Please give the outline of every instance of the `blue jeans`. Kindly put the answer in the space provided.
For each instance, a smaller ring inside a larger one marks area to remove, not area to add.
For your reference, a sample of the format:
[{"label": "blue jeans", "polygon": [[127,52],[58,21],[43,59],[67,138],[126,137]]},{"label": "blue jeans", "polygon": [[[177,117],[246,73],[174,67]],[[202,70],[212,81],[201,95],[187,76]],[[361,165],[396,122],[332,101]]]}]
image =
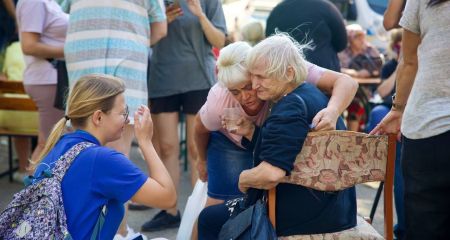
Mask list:
[{"label": "blue jeans", "polygon": [[[395,173],[394,174],[394,198],[396,209],[397,219],[397,223],[394,229],[394,233],[397,239],[404,239],[406,226],[405,225],[404,199],[404,184],[401,163],[401,153],[402,143],[397,141],[396,148]],[[372,110],[369,117],[369,121],[367,129],[368,133],[385,117],[390,110],[387,106],[383,105],[376,105]]]},{"label": "blue jeans", "polygon": [[216,199],[227,200],[243,196],[238,187],[239,176],[242,171],[253,167],[253,156],[252,152],[238,146],[224,135],[219,132],[211,132],[207,152],[208,189],[208,196]]}]

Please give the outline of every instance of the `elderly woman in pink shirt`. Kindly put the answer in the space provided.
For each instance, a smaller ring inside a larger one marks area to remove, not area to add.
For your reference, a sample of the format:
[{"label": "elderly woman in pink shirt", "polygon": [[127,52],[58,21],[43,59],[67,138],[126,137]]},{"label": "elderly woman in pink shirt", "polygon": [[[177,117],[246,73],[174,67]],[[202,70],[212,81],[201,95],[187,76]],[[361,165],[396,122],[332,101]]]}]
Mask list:
[{"label": "elderly woman in pink shirt", "polygon": [[[235,132],[227,130],[223,120],[224,108],[235,108],[240,116],[249,120],[258,126],[262,125],[269,112],[270,103],[257,98],[256,92],[253,88],[246,68],[245,61],[247,54],[251,48],[246,42],[235,42],[222,49],[217,62],[218,74],[218,83],[213,86],[209,92],[206,102],[200,110],[196,117],[195,138],[198,154],[197,170],[202,181],[208,181],[208,197],[206,206],[219,204],[227,200],[239,197],[243,195],[239,190],[238,185],[239,176],[242,171],[251,168],[253,164],[252,152],[246,149],[240,144],[242,137]],[[307,62],[308,74],[306,81],[314,85],[331,96],[328,106],[316,115],[311,124],[313,130],[330,130],[335,128],[337,119],[350,103],[355,95],[358,86],[355,80],[344,74],[328,70]]]}]

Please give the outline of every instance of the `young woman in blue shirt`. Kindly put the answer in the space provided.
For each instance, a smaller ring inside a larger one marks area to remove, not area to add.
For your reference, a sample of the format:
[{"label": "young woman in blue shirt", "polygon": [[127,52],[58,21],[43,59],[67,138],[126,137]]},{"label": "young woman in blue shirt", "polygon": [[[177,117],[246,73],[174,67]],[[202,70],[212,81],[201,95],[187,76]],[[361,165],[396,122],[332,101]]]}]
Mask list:
[{"label": "young woman in blue shirt", "polygon": [[[66,116],[58,121],[51,133],[41,156],[35,164],[35,177],[40,176],[42,171],[53,168],[59,157],[76,144],[82,142],[89,142],[97,145],[86,149],[78,155],[65,175],[61,183],[64,206],[67,218],[68,229],[73,239],[89,239],[104,205],[107,210],[104,224],[98,239],[113,239],[124,214],[123,204],[130,199],[137,203],[165,209],[175,206],[177,196],[173,183],[166,169],[157,154],[152,143],[153,125],[149,110],[146,106],[141,106],[134,114],[135,121],[134,125],[135,135],[147,165],[150,177],[145,174],[124,155],[104,145],[120,138],[127,123],[129,114],[124,95],[125,87],[121,79],[106,75],[91,74],[83,77],[74,85],[67,102]],[[62,135],[68,122],[75,131]]]}]

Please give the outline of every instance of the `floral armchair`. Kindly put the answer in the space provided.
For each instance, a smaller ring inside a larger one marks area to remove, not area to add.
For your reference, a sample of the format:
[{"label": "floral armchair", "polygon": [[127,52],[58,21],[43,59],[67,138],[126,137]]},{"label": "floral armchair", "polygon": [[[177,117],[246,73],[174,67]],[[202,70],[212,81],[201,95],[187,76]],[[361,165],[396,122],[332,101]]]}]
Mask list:
[{"label": "floral armchair", "polygon": [[[308,134],[301,151],[298,155],[294,164],[294,168],[289,176],[285,177],[283,182],[300,185],[322,191],[338,191],[365,182],[384,181],[384,207],[385,239],[393,240],[393,203],[392,199],[395,153],[395,136],[382,135],[378,136],[355,132],[345,131],[329,131],[327,132],[312,132]],[[342,232],[310,235],[299,235],[279,238],[292,240],[361,239],[383,239],[369,223],[359,217],[357,227]],[[275,188],[269,191],[269,214],[272,224],[276,227],[275,216]]]}]

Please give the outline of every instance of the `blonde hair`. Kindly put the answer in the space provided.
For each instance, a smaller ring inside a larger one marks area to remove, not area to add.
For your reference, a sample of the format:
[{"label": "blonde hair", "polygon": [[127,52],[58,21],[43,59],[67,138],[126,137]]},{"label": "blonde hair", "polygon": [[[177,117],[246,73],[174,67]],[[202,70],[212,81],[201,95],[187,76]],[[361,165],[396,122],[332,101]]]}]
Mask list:
[{"label": "blonde hair", "polygon": [[397,43],[402,41],[403,28],[398,28],[396,29],[392,29],[390,32],[390,43],[389,43],[392,49],[392,45],[393,45]]},{"label": "blonde hair", "polygon": [[65,130],[66,122],[70,119],[72,126],[76,128],[84,127],[88,119],[95,111],[100,110],[106,113],[112,109],[113,107],[116,96],[124,92],[125,90],[125,86],[122,80],[112,76],[100,74],[89,74],[79,79],[75,84],[67,100],[66,116],[58,121],[53,128],[48,138],[45,146],[37,161],[33,162],[32,163],[34,169],[50,151],[59,139]]},{"label": "blonde hair", "polygon": [[259,22],[251,22],[242,27],[241,32],[241,36],[243,41],[247,42],[252,46],[256,45],[258,43],[262,40],[264,39],[265,35],[263,25]]},{"label": "blonde hair", "polygon": [[228,87],[232,85],[244,82],[248,80],[248,75],[246,66],[245,61],[247,54],[250,51],[251,47],[248,43],[240,41],[229,44],[225,47],[221,49],[219,57],[217,61],[218,75],[218,82],[224,86]]},{"label": "blonde hair", "polygon": [[246,61],[248,68],[253,68],[256,64],[265,63],[266,68],[265,75],[273,79],[289,81],[287,74],[288,68],[291,66],[294,72],[294,77],[293,81],[298,85],[304,82],[307,76],[308,72],[303,53],[305,49],[312,49],[311,42],[304,44],[300,44],[286,33],[277,33],[265,39],[253,47],[253,49],[248,53]]}]

